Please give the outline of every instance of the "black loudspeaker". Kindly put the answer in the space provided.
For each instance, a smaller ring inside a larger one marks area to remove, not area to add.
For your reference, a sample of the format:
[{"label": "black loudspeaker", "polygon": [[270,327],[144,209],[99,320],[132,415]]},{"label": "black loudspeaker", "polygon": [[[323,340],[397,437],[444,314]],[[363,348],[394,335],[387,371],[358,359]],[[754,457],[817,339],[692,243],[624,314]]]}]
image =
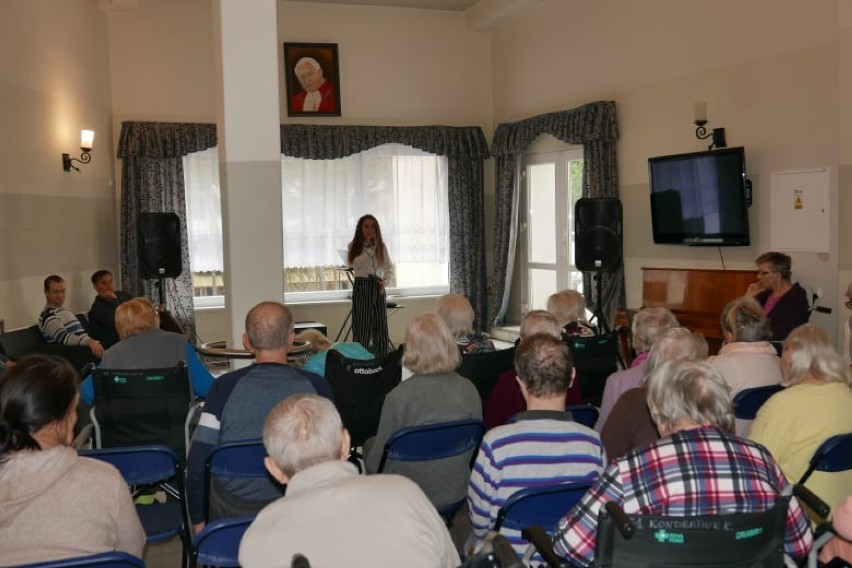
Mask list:
[{"label": "black loudspeaker", "polygon": [[180,219],[176,213],[141,213],[137,219],[138,235],[138,254],[141,277],[150,279],[162,277],[177,278],[182,272]]},{"label": "black loudspeaker", "polygon": [[619,268],[622,255],[622,204],[617,198],[580,198],[575,205],[575,265],[578,270],[585,272],[603,272],[614,271]]}]

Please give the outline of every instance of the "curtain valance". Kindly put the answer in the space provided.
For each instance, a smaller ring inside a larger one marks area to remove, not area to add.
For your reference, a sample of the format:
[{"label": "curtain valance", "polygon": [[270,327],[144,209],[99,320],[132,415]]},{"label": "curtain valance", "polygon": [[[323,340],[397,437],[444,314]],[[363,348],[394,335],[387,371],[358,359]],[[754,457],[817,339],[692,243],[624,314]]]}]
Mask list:
[{"label": "curtain valance", "polygon": [[569,110],[542,114],[515,122],[499,124],[493,136],[491,154],[497,156],[521,153],[541,134],[549,134],[569,144],[582,144],[595,140],[617,140],[619,136],[615,103],[611,101],[599,101]]},{"label": "curtain valance", "polygon": [[117,147],[117,157],[121,159],[135,157],[153,159],[160,159],[179,158],[191,153],[201,151],[217,146],[216,124],[186,123],[145,122],[123,122]]}]

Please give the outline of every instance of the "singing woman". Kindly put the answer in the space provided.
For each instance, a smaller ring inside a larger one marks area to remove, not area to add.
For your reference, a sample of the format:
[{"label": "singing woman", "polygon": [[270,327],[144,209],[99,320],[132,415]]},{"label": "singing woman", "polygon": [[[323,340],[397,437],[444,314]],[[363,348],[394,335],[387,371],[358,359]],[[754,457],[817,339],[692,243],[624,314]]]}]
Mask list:
[{"label": "singing woman", "polygon": [[385,288],[392,278],[392,267],[389,255],[382,238],[380,226],[374,216],[368,214],[361,217],[357,223],[354,236],[348,247],[348,265],[353,268],[355,279],[352,300],[352,320],[355,341],[362,344],[378,358],[384,357],[389,345]]}]

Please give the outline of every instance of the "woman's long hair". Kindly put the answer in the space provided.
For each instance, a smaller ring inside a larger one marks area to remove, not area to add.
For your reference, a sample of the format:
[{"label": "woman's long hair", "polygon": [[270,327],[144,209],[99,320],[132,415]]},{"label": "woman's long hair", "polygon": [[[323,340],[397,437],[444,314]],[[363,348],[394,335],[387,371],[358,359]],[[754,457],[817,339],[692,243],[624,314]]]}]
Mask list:
[{"label": "woman's long hair", "polygon": [[350,246],[347,259],[348,264],[352,265],[353,261],[362,253],[365,246],[362,228],[365,221],[370,219],[374,222],[376,229],[375,258],[378,264],[384,264],[385,260],[384,253],[385,248],[379,223],[374,216],[370,214],[366,214],[359,218],[355,229],[355,233]]}]

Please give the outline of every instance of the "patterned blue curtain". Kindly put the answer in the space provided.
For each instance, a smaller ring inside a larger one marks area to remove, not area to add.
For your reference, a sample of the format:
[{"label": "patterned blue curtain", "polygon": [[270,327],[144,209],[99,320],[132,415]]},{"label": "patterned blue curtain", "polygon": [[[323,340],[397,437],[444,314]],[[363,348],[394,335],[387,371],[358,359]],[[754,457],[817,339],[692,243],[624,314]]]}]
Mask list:
[{"label": "patterned blue curtain", "polygon": [[[488,320],[486,285],[484,202],[484,160],[489,157],[487,143],[480,127],[423,126],[419,127],[293,125],[281,125],[281,154],[306,159],[337,159],[384,144],[399,143],[448,158],[451,260],[450,265],[450,284],[452,292],[466,295],[475,309],[477,325],[481,327]],[[136,216],[141,212],[174,210],[180,216],[184,233],[184,273],[176,282],[176,295],[181,307],[175,311],[188,314],[181,322],[193,323],[191,273],[186,245],[185,198],[181,156],[216,146],[216,126],[208,124],[127,122],[122,125],[117,156],[123,160],[122,189],[122,275],[124,283],[133,283],[139,291],[150,288],[139,278],[136,254]],[[185,275],[189,286],[184,290],[182,283]]]},{"label": "patterned blue curtain", "polygon": [[[618,177],[616,148],[618,133],[616,106],[613,101],[600,101],[569,110],[540,115],[512,123],[499,123],[493,138],[491,152],[497,159],[497,167],[494,264],[491,282],[496,299],[491,305],[488,320],[498,325],[505,323],[513,267],[515,260],[518,220],[519,168],[524,150],[541,134],[549,134],[569,144],[582,144],[584,151],[584,178],[583,197],[618,197]],[[623,259],[618,271],[602,273],[602,298],[598,298],[589,273],[584,273],[584,291],[589,307],[595,310],[601,305],[601,312],[609,323],[613,322],[617,308],[625,305]]]},{"label": "patterned blue curtain", "polygon": [[143,295],[156,300],[160,296],[155,288],[155,281],[142,278],[139,271],[137,221],[139,214],[151,212],[175,212],[180,219],[182,270],[180,276],[172,280],[167,279],[164,301],[192,341],[196,339],[193,300],[192,274],[189,261],[183,167],[182,156],[217,145],[215,125],[176,123],[124,122],[120,133],[117,156],[122,160],[121,190],[121,266],[122,284],[125,290],[134,295]]}]

